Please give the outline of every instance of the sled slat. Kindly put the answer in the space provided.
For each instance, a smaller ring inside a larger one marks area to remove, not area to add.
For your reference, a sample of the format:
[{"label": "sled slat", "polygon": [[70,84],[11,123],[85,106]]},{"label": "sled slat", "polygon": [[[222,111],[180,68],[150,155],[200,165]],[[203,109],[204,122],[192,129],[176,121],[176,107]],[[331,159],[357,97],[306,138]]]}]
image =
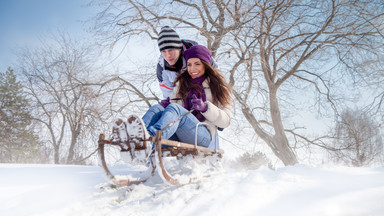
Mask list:
[{"label": "sled slat", "polygon": [[[196,146],[192,144],[189,144],[176,141],[164,139],[161,139],[161,144],[169,145],[170,146],[183,148],[190,149],[196,149],[200,152],[205,153],[212,153],[224,154],[224,150],[219,150],[211,149],[199,146]],[[154,137],[150,137],[150,141],[153,142],[155,142],[155,138]]]}]

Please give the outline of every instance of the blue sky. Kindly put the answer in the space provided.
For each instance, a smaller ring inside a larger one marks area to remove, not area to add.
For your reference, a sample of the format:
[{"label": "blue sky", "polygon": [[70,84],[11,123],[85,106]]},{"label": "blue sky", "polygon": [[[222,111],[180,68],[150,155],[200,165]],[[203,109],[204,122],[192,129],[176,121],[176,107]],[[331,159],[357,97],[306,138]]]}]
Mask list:
[{"label": "blue sky", "polygon": [[84,6],[90,0],[0,0],[0,71],[4,72],[9,66],[15,65],[15,57],[12,51],[19,46],[31,46],[38,42],[38,37],[49,32],[54,32],[59,29],[67,31],[72,35],[78,35],[85,34],[85,28],[81,21],[88,19],[94,15],[91,10],[92,9]]}]

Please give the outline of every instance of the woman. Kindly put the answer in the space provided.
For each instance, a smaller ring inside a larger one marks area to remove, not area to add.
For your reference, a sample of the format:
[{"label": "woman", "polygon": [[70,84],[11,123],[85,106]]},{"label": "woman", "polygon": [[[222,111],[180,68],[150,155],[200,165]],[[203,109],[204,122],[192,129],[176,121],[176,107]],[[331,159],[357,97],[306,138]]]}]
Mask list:
[{"label": "woman", "polygon": [[[200,124],[198,127],[197,145],[205,147],[212,147],[210,143],[215,141],[213,138],[216,132],[215,126],[220,128],[224,128],[229,126],[231,118],[231,88],[225,80],[224,76],[210,65],[211,59],[211,52],[205,47],[201,45],[196,45],[183,52],[183,54],[187,62],[187,72],[179,74],[175,81],[175,87],[173,93],[165,100],[151,107],[141,119],[150,136],[155,136],[158,131],[163,129],[161,138],[177,140],[181,142],[195,144],[195,137],[196,125],[200,122],[205,122],[211,124],[207,126]],[[142,122],[135,116],[128,117],[127,127],[127,131],[130,137],[137,137],[133,132],[136,124],[131,122]],[[165,129],[164,128],[181,117],[181,119]],[[186,115],[191,109],[193,112]]]}]

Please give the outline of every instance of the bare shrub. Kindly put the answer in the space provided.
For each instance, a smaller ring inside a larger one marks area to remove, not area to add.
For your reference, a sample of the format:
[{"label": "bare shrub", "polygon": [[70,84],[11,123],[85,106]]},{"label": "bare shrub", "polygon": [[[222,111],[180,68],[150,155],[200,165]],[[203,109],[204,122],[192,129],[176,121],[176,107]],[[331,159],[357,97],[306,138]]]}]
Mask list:
[{"label": "bare shrub", "polygon": [[383,149],[383,140],[378,126],[367,114],[359,110],[351,110],[349,109],[343,112],[336,124],[335,133],[335,140],[333,143],[335,149],[330,152],[331,159],[349,166],[355,166],[359,167],[369,165],[376,159],[379,157]]}]

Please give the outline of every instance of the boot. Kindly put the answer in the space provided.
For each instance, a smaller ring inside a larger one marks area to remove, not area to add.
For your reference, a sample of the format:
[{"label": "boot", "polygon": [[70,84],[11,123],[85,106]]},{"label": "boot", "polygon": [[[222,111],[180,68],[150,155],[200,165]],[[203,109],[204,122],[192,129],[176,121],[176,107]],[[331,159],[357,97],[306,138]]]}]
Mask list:
[{"label": "boot", "polygon": [[113,141],[122,142],[126,142],[128,139],[128,135],[127,131],[126,124],[123,120],[119,118],[119,119],[116,120],[113,126],[112,133],[112,139]]},{"label": "boot", "polygon": [[149,137],[150,137],[148,133],[145,125],[141,118],[135,115],[130,115],[127,120],[127,130],[129,135],[129,139],[132,141],[136,142],[136,148],[145,149],[146,155],[147,153],[148,155],[152,148],[150,142],[149,140],[148,142]]}]

